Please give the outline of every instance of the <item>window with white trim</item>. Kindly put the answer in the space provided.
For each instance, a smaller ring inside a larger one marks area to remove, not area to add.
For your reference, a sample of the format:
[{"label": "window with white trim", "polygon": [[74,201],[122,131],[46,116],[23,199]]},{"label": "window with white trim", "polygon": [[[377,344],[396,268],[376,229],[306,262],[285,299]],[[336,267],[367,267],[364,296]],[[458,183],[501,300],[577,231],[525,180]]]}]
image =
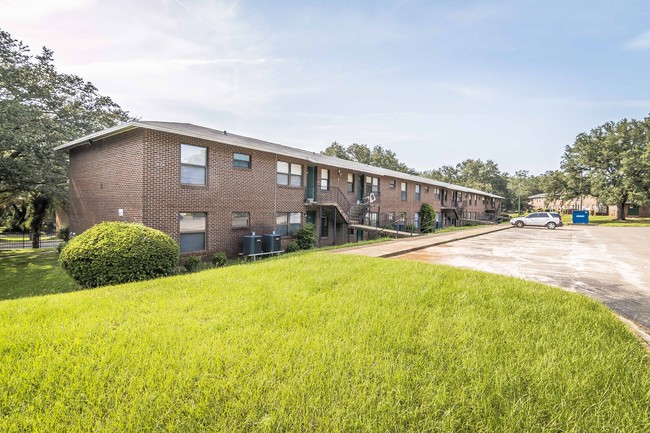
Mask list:
[{"label": "window with white trim", "polygon": [[278,185],[284,185],[289,186],[298,187],[302,186],[302,166],[299,164],[290,163],[281,161],[277,161],[277,171],[276,180]]},{"label": "window with white trim", "polygon": [[329,190],[330,182],[329,174],[329,170],[327,169],[321,169],[320,188],[322,190]]},{"label": "window with white trim", "polygon": [[421,186],[416,184],[415,187],[415,199],[418,203],[420,201],[421,197]]},{"label": "window with white trim", "polygon": [[196,185],[207,185],[207,148],[203,147],[186,144],[181,144],[180,147],[181,155],[180,160],[181,184]]},{"label": "window with white trim", "polygon": [[368,194],[372,192],[373,193],[379,193],[380,187],[380,181],[378,177],[374,177],[368,176],[366,178],[366,193]]},{"label": "window with white trim", "polygon": [[232,228],[246,228],[250,227],[250,212],[232,212]]},{"label": "window with white trim", "polygon": [[347,192],[349,193],[353,193],[354,191],[354,182],[355,178],[354,174],[350,173],[348,173],[347,176]]},{"label": "window with white trim", "polygon": [[247,154],[237,153],[233,153],[233,167],[238,168],[246,168],[250,169],[251,167],[251,156]]},{"label": "window with white trim", "polygon": [[400,185],[401,195],[401,199],[402,201],[406,201],[407,199],[407,183],[405,182],[401,182]]},{"label": "window with white trim", "polygon": [[204,212],[180,212],[179,217],[180,247],[181,252],[202,251],[206,249],[206,217],[208,215]]},{"label": "window with white trim", "polygon": [[302,223],[302,213],[284,212],[277,212],[276,215],[276,221],[275,230],[277,234],[284,235],[293,235],[301,227]]}]

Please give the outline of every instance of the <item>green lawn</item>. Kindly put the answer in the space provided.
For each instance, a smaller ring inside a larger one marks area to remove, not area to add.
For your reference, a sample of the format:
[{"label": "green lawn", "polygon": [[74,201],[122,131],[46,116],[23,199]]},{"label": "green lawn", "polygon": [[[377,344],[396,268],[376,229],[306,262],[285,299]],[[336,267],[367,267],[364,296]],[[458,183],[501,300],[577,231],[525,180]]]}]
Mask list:
[{"label": "green lawn", "polygon": [[367,431],[498,432],[646,432],[650,431],[650,366],[648,354],[629,330],[604,307],[586,297],[534,283],[499,276],[413,262],[385,260],[315,252],[140,283],[0,302],[0,431],[87,432],[303,431],[308,432]]},{"label": "green lawn", "polygon": [[[615,226],[642,227],[650,227],[650,218],[643,218],[629,217],[623,221],[619,221],[610,216],[589,216],[589,223],[598,225]],[[571,215],[568,215],[568,222],[572,221],[571,220]]]},{"label": "green lawn", "polygon": [[58,267],[57,260],[58,256],[54,248],[36,250],[31,249],[15,250],[0,250],[0,300],[20,298],[73,291],[78,289],[77,284],[62,270]]}]

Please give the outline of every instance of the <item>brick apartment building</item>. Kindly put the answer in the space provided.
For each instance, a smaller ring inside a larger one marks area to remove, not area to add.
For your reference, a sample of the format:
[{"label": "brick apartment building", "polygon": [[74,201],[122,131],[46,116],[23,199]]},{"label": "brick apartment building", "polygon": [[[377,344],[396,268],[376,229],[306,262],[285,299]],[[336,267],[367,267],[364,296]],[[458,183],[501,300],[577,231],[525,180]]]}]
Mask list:
[{"label": "brick apartment building", "polygon": [[[546,194],[542,193],[528,197],[533,210],[534,209],[545,209],[567,213],[573,210],[586,210],[596,215],[608,215],[618,219],[619,210],[616,206],[609,206],[604,203],[593,196],[587,195],[566,200],[547,200]],[[626,203],[624,209],[625,217],[650,217],[650,206],[639,205],[632,203]]]},{"label": "brick apartment building", "polygon": [[581,197],[576,197],[571,199],[555,200],[551,200],[547,199],[547,194],[543,193],[528,197],[533,210],[540,209],[545,210],[563,212],[568,212],[572,210],[585,210],[589,211],[593,214],[603,215],[607,215],[609,211],[609,207],[591,195],[584,195]]},{"label": "brick apartment building", "polygon": [[315,223],[320,247],[368,238],[378,231],[375,227],[389,227],[403,230],[409,225],[418,226],[421,205],[426,202],[434,207],[440,227],[463,224],[469,221],[494,222],[500,213],[502,197],[480,191],[267,142],[185,123],[133,121],[86,136],[60,146],[56,149],[69,152],[70,201],[69,224],[71,232],[79,233],[102,221],[138,222],[167,233],[179,242],[184,253],[205,254],[221,251],[233,256],[241,252],[243,237],[254,231],[258,234],[281,233],[283,247],[295,231],[306,222]]}]

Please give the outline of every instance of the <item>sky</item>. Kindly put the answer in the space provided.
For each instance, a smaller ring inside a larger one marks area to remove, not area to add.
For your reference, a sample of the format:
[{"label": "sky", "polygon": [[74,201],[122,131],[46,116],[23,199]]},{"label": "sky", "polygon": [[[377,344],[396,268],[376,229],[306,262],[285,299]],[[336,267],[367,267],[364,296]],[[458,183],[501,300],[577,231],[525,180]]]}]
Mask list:
[{"label": "sky", "polygon": [[470,159],[493,160],[504,173],[527,169],[532,175],[559,168],[565,147],[573,143],[577,135],[610,121],[648,116],[650,112],[650,4],[647,0],[631,1],[512,0],[472,1],[357,1],[77,0],[0,0],[0,27],[38,53],[43,45],[54,51],[54,62],[59,71],[81,76],[136,117],[145,120],[186,122],[318,152],[335,141],[345,146],[355,143],[382,146],[396,153],[400,161],[417,170],[433,169]]}]

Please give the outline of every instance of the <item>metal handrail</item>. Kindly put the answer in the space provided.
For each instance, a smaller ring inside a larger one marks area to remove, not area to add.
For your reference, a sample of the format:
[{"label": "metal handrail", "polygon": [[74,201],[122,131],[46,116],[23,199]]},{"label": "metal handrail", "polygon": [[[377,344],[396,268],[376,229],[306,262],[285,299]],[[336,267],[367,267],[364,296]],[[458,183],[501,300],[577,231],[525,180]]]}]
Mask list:
[{"label": "metal handrail", "polygon": [[348,216],[352,205],[347,199],[344,193],[337,187],[331,187],[328,190],[316,189],[314,194],[315,202],[320,203],[336,203]]}]

